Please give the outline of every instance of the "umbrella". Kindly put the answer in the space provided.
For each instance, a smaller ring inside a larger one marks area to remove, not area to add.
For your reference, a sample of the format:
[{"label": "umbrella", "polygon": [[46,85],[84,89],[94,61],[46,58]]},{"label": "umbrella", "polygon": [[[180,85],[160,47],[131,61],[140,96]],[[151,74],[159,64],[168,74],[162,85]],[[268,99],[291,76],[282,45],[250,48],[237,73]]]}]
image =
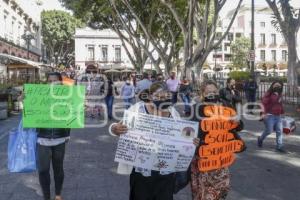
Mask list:
[{"label": "umbrella", "polygon": [[112,69],[108,69],[110,70],[105,70],[105,73],[120,73],[120,71]]},{"label": "umbrella", "polygon": [[133,71],[129,69],[125,69],[120,72],[131,72]]}]

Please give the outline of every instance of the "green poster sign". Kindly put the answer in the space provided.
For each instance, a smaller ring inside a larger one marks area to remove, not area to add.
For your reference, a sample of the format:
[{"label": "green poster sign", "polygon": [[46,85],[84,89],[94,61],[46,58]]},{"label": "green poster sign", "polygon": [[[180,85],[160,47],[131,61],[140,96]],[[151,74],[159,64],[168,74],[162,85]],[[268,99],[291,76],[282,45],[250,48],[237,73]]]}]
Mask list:
[{"label": "green poster sign", "polygon": [[25,95],[23,113],[23,127],[26,128],[84,128],[84,108],[85,90],[84,86],[72,86],[60,85],[38,84],[25,84],[24,89]]}]

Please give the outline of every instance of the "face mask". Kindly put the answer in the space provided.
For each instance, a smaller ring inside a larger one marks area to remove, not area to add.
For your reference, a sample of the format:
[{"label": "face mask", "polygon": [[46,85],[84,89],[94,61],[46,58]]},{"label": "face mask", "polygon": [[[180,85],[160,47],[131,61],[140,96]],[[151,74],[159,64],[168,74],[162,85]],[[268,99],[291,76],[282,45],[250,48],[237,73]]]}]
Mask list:
[{"label": "face mask", "polygon": [[153,104],[155,105],[157,109],[161,109],[163,110],[168,108],[171,104],[171,99],[166,99],[168,100],[153,100]]},{"label": "face mask", "polygon": [[204,101],[207,102],[215,103],[219,101],[219,95],[215,94],[210,94],[204,97]]},{"label": "face mask", "polygon": [[126,84],[129,85],[130,83],[130,81],[126,81]]},{"label": "face mask", "polygon": [[235,89],[235,85],[231,85],[231,87],[230,87],[232,90]]},{"label": "face mask", "polygon": [[281,93],[281,87],[275,87],[274,89],[273,87],[273,92]]}]

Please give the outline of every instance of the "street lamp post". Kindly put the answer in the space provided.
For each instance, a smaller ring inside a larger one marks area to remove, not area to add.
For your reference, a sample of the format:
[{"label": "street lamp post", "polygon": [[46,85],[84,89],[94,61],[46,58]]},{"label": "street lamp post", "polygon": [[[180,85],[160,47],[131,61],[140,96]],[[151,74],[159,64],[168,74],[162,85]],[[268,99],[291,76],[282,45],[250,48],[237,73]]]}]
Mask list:
[{"label": "street lamp post", "polygon": [[[252,20],[251,21],[251,49],[252,53],[255,52],[255,38],[254,35],[255,37],[254,33],[255,29],[254,23],[255,24],[254,20],[255,8],[254,0],[252,0],[251,13]],[[252,77],[254,74],[254,65],[255,60],[253,57],[251,60],[251,65],[250,67]]]},{"label": "street lamp post", "polygon": [[27,48],[27,59],[29,59],[29,49],[31,41],[31,40],[35,39],[34,38],[33,34],[29,31],[28,30],[22,35],[22,39],[26,42]]},{"label": "street lamp post", "polygon": [[[28,61],[30,59],[29,54],[31,39],[32,41],[34,38],[33,34],[29,31],[28,30],[22,35],[22,39],[26,42],[27,48],[27,57]],[[29,80],[29,72],[27,67],[26,69],[26,82],[30,81]]]}]

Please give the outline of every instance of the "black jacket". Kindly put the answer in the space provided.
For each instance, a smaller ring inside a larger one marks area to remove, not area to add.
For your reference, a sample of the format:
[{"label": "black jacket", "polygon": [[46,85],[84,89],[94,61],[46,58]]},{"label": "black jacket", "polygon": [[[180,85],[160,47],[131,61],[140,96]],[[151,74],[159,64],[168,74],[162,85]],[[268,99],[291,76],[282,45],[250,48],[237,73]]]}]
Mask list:
[{"label": "black jacket", "polygon": [[68,137],[70,136],[70,129],[64,128],[38,128],[36,129],[38,134],[37,137],[40,138],[55,139],[59,138]]},{"label": "black jacket", "polygon": [[225,102],[226,102],[227,105],[231,105],[234,108],[236,108],[236,104],[238,103],[242,103],[242,99],[240,95],[239,91],[235,90],[234,91],[235,94],[232,94],[232,90],[229,88],[227,87],[220,90],[220,99]]}]

